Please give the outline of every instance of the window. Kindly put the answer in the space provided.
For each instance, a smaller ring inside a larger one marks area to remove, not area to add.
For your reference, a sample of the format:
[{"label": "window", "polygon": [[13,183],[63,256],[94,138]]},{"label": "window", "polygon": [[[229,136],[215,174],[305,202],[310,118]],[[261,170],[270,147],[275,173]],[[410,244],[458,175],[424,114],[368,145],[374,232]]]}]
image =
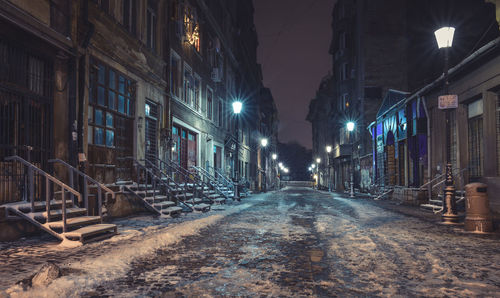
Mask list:
[{"label": "window", "polygon": [[51,28],[62,34],[66,36],[68,35],[69,24],[69,5],[70,1],[64,0],[50,0],[50,24]]},{"label": "window", "polygon": [[182,99],[184,103],[191,106],[193,105],[194,91],[194,79],[192,71],[190,67],[186,64],[184,64],[183,88],[183,97]]},{"label": "window", "polygon": [[194,74],[194,91],[193,106],[196,111],[200,111],[200,107],[201,91],[201,78],[196,74]]},{"label": "window", "polygon": [[172,52],[171,55],[171,66],[170,81],[171,95],[176,98],[180,98],[180,79],[181,69],[180,59],[178,55]]},{"label": "window", "polygon": [[482,99],[480,99],[468,105],[468,129],[469,173],[472,179],[483,176],[483,159],[484,158],[483,151],[483,103]]},{"label": "window", "polygon": [[339,103],[339,110],[342,111],[346,110],[350,105],[349,101],[348,100],[348,95],[347,93],[343,93],[341,97]]},{"label": "window", "polygon": [[339,35],[339,49],[341,50],[346,48],[346,34],[345,32],[341,32]]},{"label": "window", "polygon": [[224,115],[223,111],[224,111],[223,107],[223,103],[221,99],[219,97],[218,104],[218,111],[219,117],[218,122],[218,126],[222,128],[223,126],[224,119]]},{"label": "window", "polygon": [[[127,31],[135,35],[136,33],[136,13],[137,9],[136,4],[137,0],[123,0],[122,4],[123,6],[123,24]],[[148,9],[149,11],[149,6]]]},{"label": "window", "polygon": [[217,126],[222,127],[223,125],[223,116],[222,101],[219,97],[218,100],[216,102],[216,109],[215,113],[216,117],[214,117],[214,120],[217,125]]},{"label": "window", "polygon": [[349,64],[348,63],[344,63],[342,64],[341,73],[341,80],[347,80],[350,76],[349,72],[350,72],[349,68]]},{"label": "window", "polygon": [[213,114],[213,94],[212,90],[211,90],[207,88],[207,118],[210,120],[212,120]]},{"label": "window", "polygon": [[157,0],[148,0],[147,11],[147,46],[155,51],[156,47],[156,38],[157,18],[157,9],[158,5],[156,1]]},{"label": "window", "polygon": [[196,12],[193,7],[189,5],[185,5],[184,12],[184,30],[187,42],[195,48],[197,52],[200,52],[200,37],[199,24]]},{"label": "window", "polygon": [[90,77],[89,97],[88,118],[88,143],[108,147],[115,147],[115,123],[123,118],[128,118],[134,115],[133,106],[134,108],[133,93],[133,82],[113,69],[97,61],[92,61]]}]

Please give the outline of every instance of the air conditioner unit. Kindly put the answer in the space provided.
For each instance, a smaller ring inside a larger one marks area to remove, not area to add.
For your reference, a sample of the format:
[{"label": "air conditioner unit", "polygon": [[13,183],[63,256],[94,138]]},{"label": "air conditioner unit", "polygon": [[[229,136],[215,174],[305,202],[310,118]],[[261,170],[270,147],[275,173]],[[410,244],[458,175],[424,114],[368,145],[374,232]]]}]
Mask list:
[{"label": "air conditioner unit", "polygon": [[213,68],[212,70],[211,77],[212,81],[217,82],[221,82],[222,78],[221,72],[220,68]]}]

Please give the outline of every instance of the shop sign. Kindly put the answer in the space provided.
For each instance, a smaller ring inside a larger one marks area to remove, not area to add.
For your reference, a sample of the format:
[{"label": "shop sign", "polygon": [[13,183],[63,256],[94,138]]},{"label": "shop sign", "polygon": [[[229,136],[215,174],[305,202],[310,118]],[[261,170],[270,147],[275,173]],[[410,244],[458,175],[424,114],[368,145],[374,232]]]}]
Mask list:
[{"label": "shop sign", "polygon": [[458,95],[443,95],[438,97],[438,103],[439,109],[450,109],[457,108],[458,106]]}]

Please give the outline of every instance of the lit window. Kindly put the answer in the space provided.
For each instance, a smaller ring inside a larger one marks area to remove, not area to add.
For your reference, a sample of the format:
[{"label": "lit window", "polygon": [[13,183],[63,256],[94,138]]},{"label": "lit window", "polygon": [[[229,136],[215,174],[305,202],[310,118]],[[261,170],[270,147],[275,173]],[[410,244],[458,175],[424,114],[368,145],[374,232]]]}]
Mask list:
[{"label": "lit window", "polygon": [[199,22],[198,22],[195,10],[190,6],[186,4],[184,14],[184,28],[186,36],[187,41],[195,48],[197,52],[200,52],[200,41]]}]

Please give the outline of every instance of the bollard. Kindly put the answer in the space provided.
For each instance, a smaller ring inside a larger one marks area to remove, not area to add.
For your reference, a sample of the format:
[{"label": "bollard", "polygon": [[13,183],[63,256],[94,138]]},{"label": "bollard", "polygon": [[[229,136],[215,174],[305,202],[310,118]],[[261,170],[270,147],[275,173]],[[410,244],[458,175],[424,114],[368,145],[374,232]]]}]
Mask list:
[{"label": "bollard", "polygon": [[489,204],[487,193],[487,185],[482,183],[472,183],[465,186],[466,194],[466,207],[465,230],[477,233],[487,233],[493,231],[492,218],[490,213]]}]

